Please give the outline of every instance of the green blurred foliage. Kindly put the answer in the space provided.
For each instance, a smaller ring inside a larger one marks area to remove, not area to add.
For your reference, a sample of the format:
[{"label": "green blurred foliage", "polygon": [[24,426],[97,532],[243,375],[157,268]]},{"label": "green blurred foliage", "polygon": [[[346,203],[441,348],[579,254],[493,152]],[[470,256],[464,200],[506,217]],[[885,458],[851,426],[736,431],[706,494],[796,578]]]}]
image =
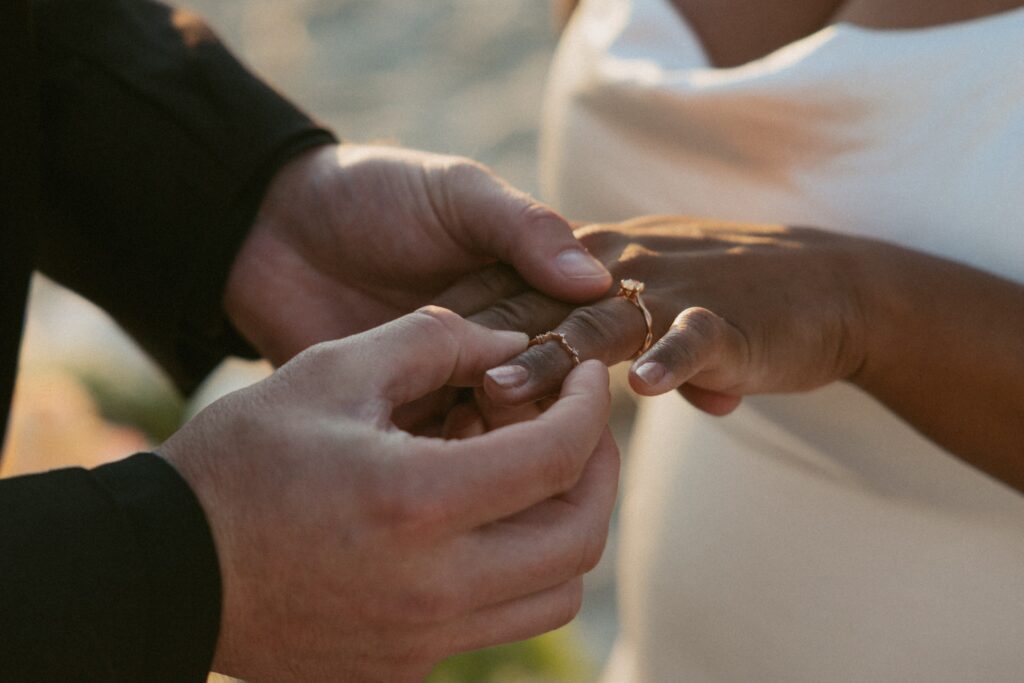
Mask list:
[{"label": "green blurred foliage", "polygon": [[593,669],[569,626],[533,639],[464,654],[448,659],[437,666],[427,683],[582,683],[593,679]]},{"label": "green blurred foliage", "polygon": [[136,374],[112,373],[106,368],[77,367],[68,368],[74,377],[83,385],[95,402],[101,415],[110,422],[134,427],[142,431],[152,443],[159,444],[168,438],[183,422],[185,411],[185,402],[177,391],[166,381],[157,381],[152,377],[143,373]]}]

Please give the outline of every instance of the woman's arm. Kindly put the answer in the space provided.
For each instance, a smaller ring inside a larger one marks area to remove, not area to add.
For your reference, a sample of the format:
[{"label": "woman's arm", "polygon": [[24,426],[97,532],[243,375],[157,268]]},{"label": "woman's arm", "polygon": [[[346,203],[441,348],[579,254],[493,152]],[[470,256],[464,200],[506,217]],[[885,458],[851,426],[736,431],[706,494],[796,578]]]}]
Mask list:
[{"label": "woman's arm", "polygon": [[866,242],[856,260],[861,270],[859,286],[864,303],[867,345],[864,363],[850,379],[940,445],[1003,481],[1024,491],[1024,286],[951,261],[878,242]]},{"label": "woman's arm", "polygon": [[[614,226],[592,226],[579,231],[582,242],[620,278],[633,278],[645,282],[644,300],[653,317],[654,346],[634,361],[629,381],[640,394],[655,395],[677,388],[692,404],[716,415],[732,411],[746,394],[806,391],[842,379],[857,384],[942,447],[1024,491],[1024,286],[963,265],[886,243],[818,230],[736,224],[671,217],[652,217]],[[616,294],[590,306],[574,309],[531,292],[519,293],[514,279],[486,275],[488,290],[509,297],[495,304],[472,296],[472,282],[451,291],[444,304],[462,300],[462,311],[491,326],[519,328],[534,334],[555,328],[585,357],[612,363],[631,358],[644,341],[645,324],[636,306]],[[561,345],[551,342],[534,347],[490,375],[485,386],[491,397],[503,402],[523,402],[552,392],[572,364]]]}]

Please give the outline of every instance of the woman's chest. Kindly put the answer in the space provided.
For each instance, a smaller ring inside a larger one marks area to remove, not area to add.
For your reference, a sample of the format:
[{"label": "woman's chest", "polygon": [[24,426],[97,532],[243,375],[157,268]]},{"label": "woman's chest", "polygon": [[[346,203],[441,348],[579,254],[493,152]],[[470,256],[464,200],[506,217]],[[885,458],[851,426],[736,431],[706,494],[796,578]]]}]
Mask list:
[{"label": "woman's chest", "polygon": [[669,0],[698,37],[710,63],[717,67],[733,67],[753,61],[816,32],[831,23],[844,22],[878,30],[920,28],[971,20],[1024,6],[1022,0],[904,0],[900,2],[880,0]]},{"label": "woman's chest", "polygon": [[[692,39],[666,0],[603,0],[586,4],[563,43],[551,77],[542,142],[542,172],[546,197],[573,218],[603,221],[655,213],[702,215],[744,221],[810,225],[884,239],[958,260],[1024,282],[1024,192],[1024,74],[1019,42],[1024,13],[958,27],[895,35],[839,24],[780,53],[738,70],[709,69],[692,50]],[[628,8],[616,30],[602,33],[613,8]]]}]

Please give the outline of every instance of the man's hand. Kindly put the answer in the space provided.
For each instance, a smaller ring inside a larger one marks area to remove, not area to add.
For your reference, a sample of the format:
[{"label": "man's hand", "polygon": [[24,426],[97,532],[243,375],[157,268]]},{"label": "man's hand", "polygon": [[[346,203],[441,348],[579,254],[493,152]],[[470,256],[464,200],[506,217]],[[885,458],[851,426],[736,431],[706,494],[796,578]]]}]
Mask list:
[{"label": "man's hand", "polygon": [[581,600],[581,575],[595,565],[602,552],[616,490],[619,455],[605,425],[609,409],[608,372],[595,360],[570,373],[559,399],[540,415],[454,440],[415,437],[394,427],[391,411],[446,385],[479,385],[483,371],[526,348],[525,334],[489,331],[440,308],[423,309],[359,336],[312,346],[263,382],[223,398],[183,427],[160,450],[194,489],[210,521],[223,577],[223,616],[214,665],[220,671],[260,681],[410,681],[422,679],[439,659],[461,651],[528,637],[564,624],[575,615]]},{"label": "man's hand", "polygon": [[225,309],[240,332],[277,365],[314,343],[366,330],[426,304],[458,278],[496,260],[511,265],[533,287],[555,298],[581,303],[602,295],[612,283],[608,271],[582,248],[563,219],[470,160],[385,147],[343,145],[317,148],[286,164],[271,183],[254,226],[234,262],[225,293]]}]

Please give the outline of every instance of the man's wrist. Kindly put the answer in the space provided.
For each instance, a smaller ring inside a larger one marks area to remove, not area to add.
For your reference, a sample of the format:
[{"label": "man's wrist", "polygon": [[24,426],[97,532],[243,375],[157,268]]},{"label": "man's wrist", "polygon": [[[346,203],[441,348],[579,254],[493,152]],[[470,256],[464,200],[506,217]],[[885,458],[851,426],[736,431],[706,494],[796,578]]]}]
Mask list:
[{"label": "man's wrist", "polygon": [[267,182],[253,221],[233,259],[226,278],[222,298],[222,305],[226,319],[236,333],[235,340],[243,339],[264,356],[269,355],[262,342],[260,309],[267,304],[260,286],[274,268],[273,261],[300,251],[301,229],[309,220],[302,213],[312,207],[317,189],[317,168],[323,155],[330,155],[337,146],[334,142],[323,142],[305,148],[280,165]]},{"label": "man's wrist", "polygon": [[260,286],[274,268],[272,261],[283,256],[282,247],[286,247],[288,253],[295,253],[293,239],[298,238],[296,229],[303,220],[300,212],[312,203],[309,194],[315,190],[315,172],[312,168],[320,156],[337,146],[334,137],[310,139],[311,144],[297,148],[296,152],[279,164],[266,182],[251,224],[235,253],[225,279],[221,299],[225,328],[224,347],[230,354],[250,358],[271,355],[264,342],[265,334],[260,313],[267,304],[265,293]]}]

